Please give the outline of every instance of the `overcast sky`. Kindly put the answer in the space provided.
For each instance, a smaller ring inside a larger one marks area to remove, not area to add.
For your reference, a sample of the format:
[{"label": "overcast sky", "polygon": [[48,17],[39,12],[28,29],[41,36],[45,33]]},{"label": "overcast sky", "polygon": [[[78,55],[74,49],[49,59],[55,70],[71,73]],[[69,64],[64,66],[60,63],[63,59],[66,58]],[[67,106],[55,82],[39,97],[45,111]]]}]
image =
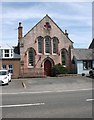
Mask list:
[{"label": "overcast sky", "polygon": [[18,34],[17,36],[18,30],[17,32],[18,23],[21,22],[22,22],[23,28],[23,33],[24,35],[35,25],[47,14],[51,17],[58,26],[64,31],[67,29],[70,38],[74,43],[74,47],[77,48],[88,48],[92,40],[92,2],[70,2],[4,2],[0,3],[1,6],[0,9],[3,9],[1,10],[0,11],[0,18],[3,18],[1,19],[0,20],[0,30],[2,30],[2,37],[0,34],[0,40],[1,40],[6,43],[10,44],[14,46],[17,45],[17,40]]}]

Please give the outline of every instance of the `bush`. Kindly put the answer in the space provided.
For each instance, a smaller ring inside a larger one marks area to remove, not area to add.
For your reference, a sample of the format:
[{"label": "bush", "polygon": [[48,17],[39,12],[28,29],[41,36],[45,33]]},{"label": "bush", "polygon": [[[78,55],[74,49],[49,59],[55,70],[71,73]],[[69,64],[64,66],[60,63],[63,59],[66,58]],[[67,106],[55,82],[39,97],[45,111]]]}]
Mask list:
[{"label": "bush", "polygon": [[62,66],[61,64],[57,64],[52,67],[51,76],[53,76],[53,77],[58,75],[59,74],[67,74],[68,72],[67,68]]}]

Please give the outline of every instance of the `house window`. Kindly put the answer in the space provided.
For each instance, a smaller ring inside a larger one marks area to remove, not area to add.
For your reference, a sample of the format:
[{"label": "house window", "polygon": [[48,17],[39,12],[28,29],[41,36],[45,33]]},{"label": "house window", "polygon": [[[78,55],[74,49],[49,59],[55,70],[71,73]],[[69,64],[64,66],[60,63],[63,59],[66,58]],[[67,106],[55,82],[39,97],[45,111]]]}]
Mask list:
[{"label": "house window", "polygon": [[83,69],[85,70],[92,69],[92,62],[93,61],[85,60],[83,62]]},{"label": "house window", "polygon": [[50,53],[51,51],[51,43],[50,36],[46,36],[45,39],[45,51],[46,53]]},{"label": "house window", "polygon": [[11,57],[13,57],[13,50],[11,48]]},{"label": "house window", "polygon": [[29,48],[28,51],[28,65],[30,66],[34,66],[35,62],[35,53],[33,48]]},{"label": "house window", "polygon": [[2,66],[2,69],[7,69],[7,67],[4,63]]},{"label": "house window", "polygon": [[40,37],[38,37],[38,51],[39,53],[43,53],[43,39],[40,35]]},{"label": "house window", "polygon": [[9,73],[13,73],[13,65],[12,64],[8,66],[9,70],[8,68]]},{"label": "house window", "polygon": [[4,51],[4,57],[9,57],[9,51],[10,50],[6,49]]},{"label": "house window", "polygon": [[63,49],[61,53],[62,61],[62,65],[65,65],[66,63],[66,54],[64,50]]},{"label": "house window", "polygon": [[58,51],[58,40],[55,36],[53,39],[53,53],[57,53]]}]

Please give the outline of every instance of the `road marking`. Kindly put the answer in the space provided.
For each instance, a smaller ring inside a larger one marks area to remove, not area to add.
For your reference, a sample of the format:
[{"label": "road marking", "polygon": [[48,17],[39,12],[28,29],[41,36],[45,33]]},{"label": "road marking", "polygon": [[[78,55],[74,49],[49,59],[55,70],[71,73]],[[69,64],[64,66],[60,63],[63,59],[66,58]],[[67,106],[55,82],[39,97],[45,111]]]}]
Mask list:
[{"label": "road marking", "polygon": [[20,107],[31,106],[35,106],[44,105],[46,103],[35,103],[33,104],[24,104],[12,105],[4,105],[0,106],[0,108],[5,108],[8,107],[6,108],[13,107]]},{"label": "road marking", "polygon": [[26,85],[23,81],[22,84],[23,88],[26,88]]},{"label": "road marking", "polygon": [[94,88],[90,88],[86,89],[82,89],[68,90],[61,90],[47,91],[42,91],[28,92],[17,92],[11,93],[13,92],[9,93],[0,93],[0,95],[11,95],[24,94],[37,94],[50,93],[59,93],[70,92],[83,91],[93,90]]},{"label": "road marking", "polygon": [[94,101],[94,99],[86,99],[87,103],[89,101]]}]

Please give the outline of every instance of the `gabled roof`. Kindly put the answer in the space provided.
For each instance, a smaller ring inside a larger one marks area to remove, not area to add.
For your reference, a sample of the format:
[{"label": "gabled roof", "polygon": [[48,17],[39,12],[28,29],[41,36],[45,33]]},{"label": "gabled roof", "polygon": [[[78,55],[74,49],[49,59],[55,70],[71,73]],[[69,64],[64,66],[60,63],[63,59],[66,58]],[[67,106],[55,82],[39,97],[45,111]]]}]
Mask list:
[{"label": "gabled roof", "polygon": [[43,19],[42,19],[30,30],[24,35],[24,37],[37,26],[40,22],[47,17],[49,18],[47,19],[50,19],[58,28],[69,40],[73,43],[72,39],[71,41],[69,37],[67,37],[60,27],[58,25],[46,14],[47,15],[43,17]]},{"label": "gabled roof", "polygon": [[89,47],[89,49],[94,49],[94,39],[93,39]]},{"label": "gabled roof", "polygon": [[14,57],[12,58],[16,59],[20,59],[20,55],[15,53],[14,52]]},{"label": "gabled roof", "polygon": [[74,57],[78,60],[94,60],[94,56],[93,51],[92,49],[72,49],[72,53]]}]

